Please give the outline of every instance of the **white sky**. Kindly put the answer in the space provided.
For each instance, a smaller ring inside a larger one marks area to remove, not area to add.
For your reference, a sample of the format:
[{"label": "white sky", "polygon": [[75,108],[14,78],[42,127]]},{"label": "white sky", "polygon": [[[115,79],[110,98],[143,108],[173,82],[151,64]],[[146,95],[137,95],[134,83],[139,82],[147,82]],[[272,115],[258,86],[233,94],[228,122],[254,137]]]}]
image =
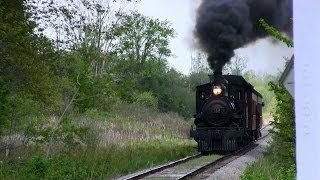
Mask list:
[{"label": "white sky", "polygon": [[[170,66],[175,68],[184,74],[188,74],[190,72],[191,64],[191,54],[197,51],[192,46],[192,34],[197,4],[198,1],[194,0],[141,0],[137,8],[139,12],[145,15],[162,20],[168,19],[172,23],[172,27],[176,30],[177,34],[176,38],[172,40],[170,46],[175,56],[169,59],[168,60]],[[292,53],[292,49],[287,48],[283,43],[273,43],[269,40],[260,40],[244,48],[235,51],[237,55],[248,59],[248,69],[254,69],[259,72],[275,74],[284,64],[283,57],[291,57]]]}]

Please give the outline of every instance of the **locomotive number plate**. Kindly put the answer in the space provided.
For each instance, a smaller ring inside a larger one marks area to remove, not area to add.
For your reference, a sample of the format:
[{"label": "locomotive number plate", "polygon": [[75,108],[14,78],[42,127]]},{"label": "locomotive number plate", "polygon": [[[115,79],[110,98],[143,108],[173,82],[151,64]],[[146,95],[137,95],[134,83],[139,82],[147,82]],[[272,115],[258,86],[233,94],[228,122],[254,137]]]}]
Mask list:
[{"label": "locomotive number plate", "polygon": [[221,109],[219,108],[214,108],[213,111],[213,113],[220,113]]}]

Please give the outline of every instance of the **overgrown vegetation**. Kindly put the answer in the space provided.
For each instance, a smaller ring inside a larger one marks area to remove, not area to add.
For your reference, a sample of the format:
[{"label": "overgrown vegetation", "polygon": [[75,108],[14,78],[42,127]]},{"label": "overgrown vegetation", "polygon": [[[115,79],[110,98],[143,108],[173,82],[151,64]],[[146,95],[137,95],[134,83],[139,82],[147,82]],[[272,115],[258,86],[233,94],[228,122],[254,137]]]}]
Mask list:
[{"label": "overgrown vegetation", "polygon": [[194,151],[194,144],[187,141],[180,141],[176,140],[166,141],[153,141],[137,143],[131,145],[127,145],[123,147],[107,147],[99,149],[89,149],[71,150],[67,152],[62,152],[51,157],[52,158],[47,158],[44,154],[38,153],[34,153],[26,158],[20,159],[12,159],[5,161],[1,164],[0,178],[3,179],[107,179],[132,172],[136,171],[138,169],[145,168],[170,161],[190,155],[190,152]]},{"label": "overgrown vegetation", "polygon": [[[189,76],[184,75],[167,66],[167,60],[172,54],[168,44],[176,34],[169,21],[162,21],[139,14],[132,8],[140,1],[122,0],[94,0],[90,1],[66,0],[63,4],[49,0],[0,0],[0,152],[0,179],[84,179],[109,178],[148,166],[179,158],[195,152],[195,142],[187,140],[190,121],[195,109],[195,87],[200,84],[207,83],[209,71],[202,62],[206,57],[199,56]],[[252,72],[247,72],[248,76],[258,87],[262,80]]]},{"label": "overgrown vegetation", "polygon": [[[271,90],[274,92],[276,100],[275,106],[275,110],[273,114],[274,120],[273,142],[265,154],[264,158],[257,162],[247,169],[241,179],[286,179],[290,180],[296,178],[295,150],[295,128],[294,105],[294,101],[292,97],[283,85],[279,85],[274,83],[269,84]],[[288,47],[293,47],[293,41],[285,37],[279,32],[275,29],[267,24],[264,20],[260,20],[261,25],[265,28],[268,33],[278,39],[286,43]]]},{"label": "overgrown vegetation", "polygon": [[277,85],[270,82],[270,87],[272,91],[274,91],[277,100],[276,105],[276,109],[274,113],[274,124],[273,141],[271,145],[265,154],[264,158],[259,161],[252,166],[247,169],[241,179],[262,179],[260,180],[269,179],[295,179],[295,134],[294,111],[294,102],[291,96],[282,85]]},{"label": "overgrown vegetation", "polygon": [[293,47],[293,41],[290,39],[286,37],[279,31],[275,28],[269,25],[264,19],[260,19],[259,21],[260,25],[264,28],[266,32],[273,36],[275,38],[283,42],[289,47]]},{"label": "overgrown vegetation", "polygon": [[82,179],[109,178],[126,174],[143,168],[148,167],[187,156],[196,153],[195,142],[188,139],[189,124],[181,117],[175,113],[161,113],[157,112],[153,109],[149,109],[139,105],[122,103],[114,106],[112,112],[98,112],[94,110],[81,114],[68,114],[58,124],[56,119],[45,119],[32,121],[32,125],[28,127],[28,131],[2,137],[2,143],[8,145],[15,145],[7,148],[11,151],[7,155],[5,149],[1,149],[0,154],[1,159],[0,174],[0,179],[44,179]]},{"label": "overgrown vegetation", "polygon": [[48,0],[0,0],[0,134],[0,179],[92,179],[113,177],[195,153],[195,143],[188,139],[189,120],[193,112],[193,93],[189,87],[187,77],[168,67],[166,59],[172,55],[168,42],[176,35],[169,22],[144,16],[131,9],[139,1],[119,0],[92,1],[70,0],[60,3]]}]

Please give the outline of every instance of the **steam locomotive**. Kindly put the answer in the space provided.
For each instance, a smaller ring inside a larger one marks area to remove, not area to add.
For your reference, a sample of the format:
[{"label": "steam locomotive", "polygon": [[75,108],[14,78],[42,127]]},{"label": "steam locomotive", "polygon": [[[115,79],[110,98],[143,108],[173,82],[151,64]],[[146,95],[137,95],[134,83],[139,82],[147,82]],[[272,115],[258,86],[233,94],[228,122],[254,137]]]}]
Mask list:
[{"label": "steam locomotive", "polygon": [[198,144],[198,151],[203,154],[207,154],[214,151],[234,151],[257,139],[262,135],[260,131],[262,124],[262,108],[264,105],[262,95],[254,89],[255,88],[241,76],[233,75],[224,75],[220,72],[216,72],[212,75],[209,75],[210,79],[209,83],[197,86],[196,91],[196,102],[195,127],[192,127],[190,134]]}]

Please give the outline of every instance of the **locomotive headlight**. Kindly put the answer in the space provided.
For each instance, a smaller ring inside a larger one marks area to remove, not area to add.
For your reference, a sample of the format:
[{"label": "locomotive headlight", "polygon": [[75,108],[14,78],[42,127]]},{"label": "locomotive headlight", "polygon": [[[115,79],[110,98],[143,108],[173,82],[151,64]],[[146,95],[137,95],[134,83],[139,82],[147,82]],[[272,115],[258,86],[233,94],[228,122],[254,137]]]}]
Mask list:
[{"label": "locomotive headlight", "polygon": [[216,95],[220,95],[222,92],[222,90],[221,86],[214,86],[213,89],[213,94]]}]

